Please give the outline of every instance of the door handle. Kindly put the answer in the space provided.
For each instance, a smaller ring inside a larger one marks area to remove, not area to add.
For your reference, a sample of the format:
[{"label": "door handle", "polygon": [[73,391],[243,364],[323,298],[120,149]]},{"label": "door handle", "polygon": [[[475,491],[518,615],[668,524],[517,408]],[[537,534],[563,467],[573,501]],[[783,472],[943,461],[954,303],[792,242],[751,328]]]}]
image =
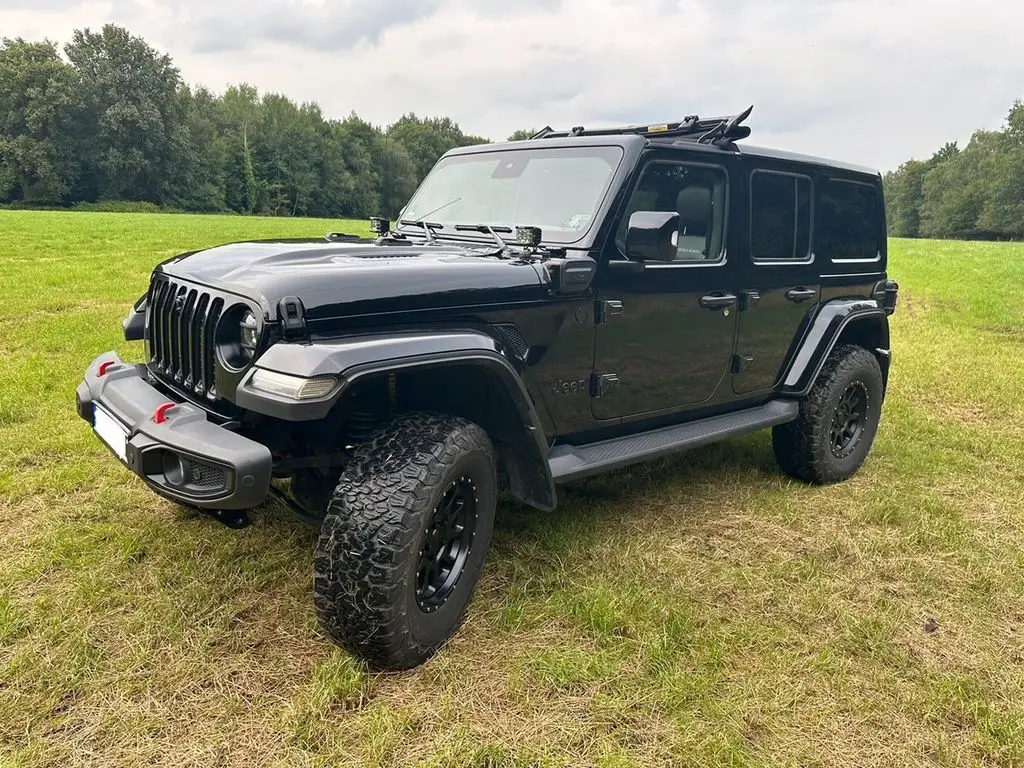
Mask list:
[{"label": "door handle", "polygon": [[734,306],[737,302],[737,296],[730,294],[712,294],[701,297],[699,303],[702,308],[712,310],[716,310]]},{"label": "door handle", "polygon": [[817,290],[802,288],[795,288],[790,290],[785,294],[787,299],[792,302],[798,303],[816,298],[817,294]]}]

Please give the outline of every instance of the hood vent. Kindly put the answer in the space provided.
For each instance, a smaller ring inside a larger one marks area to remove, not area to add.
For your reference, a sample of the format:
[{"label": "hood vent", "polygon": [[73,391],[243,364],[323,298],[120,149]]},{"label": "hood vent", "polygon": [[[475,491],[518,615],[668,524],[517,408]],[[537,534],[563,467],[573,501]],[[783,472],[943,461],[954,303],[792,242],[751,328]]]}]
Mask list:
[{"label": "hood vent", "polygon": [[521,361],[525,361],[530,351],[530,347],[520,330],[515,324],[495,324],[494,327],[498,334],[499,338],[505,345],[513,356]]},{"label": "hood vent", "polygon": [[364,259],[382,259],[405,258],[413,258],[422,255],[421,251],[407,252],[396,252],[392,249],[389,253],[388,249],[383,249],[379,252],[364,252],[349,254],[345,254],[346,256]]}]

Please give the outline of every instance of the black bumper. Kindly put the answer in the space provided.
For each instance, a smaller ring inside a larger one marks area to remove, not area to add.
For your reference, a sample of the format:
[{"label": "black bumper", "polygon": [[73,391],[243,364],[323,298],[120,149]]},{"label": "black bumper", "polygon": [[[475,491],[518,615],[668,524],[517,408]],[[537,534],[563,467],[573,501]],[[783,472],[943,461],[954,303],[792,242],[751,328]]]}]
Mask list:
[{"label": "black bumper", "polygon": [[[148,484],[167,496],[198,507],[231,510],[246,509],[260,505],[268,495],[272,469],[272,457],[268,448],[209,421],[205,411],[188,403],[174,403],[152,386],[144,378],[144,367],[123,363],[114,352],[110,352],[94,359],[76,393],[77,407],[80,416],[95,427],[95,410],[97,406],[114,419],[124,433],[124,464]],[[116,430],[107,419],[104,423],[108,438]],[[120,451],[105,440],[116,456]],[[119,442],[119,433],[112,442]]]}]

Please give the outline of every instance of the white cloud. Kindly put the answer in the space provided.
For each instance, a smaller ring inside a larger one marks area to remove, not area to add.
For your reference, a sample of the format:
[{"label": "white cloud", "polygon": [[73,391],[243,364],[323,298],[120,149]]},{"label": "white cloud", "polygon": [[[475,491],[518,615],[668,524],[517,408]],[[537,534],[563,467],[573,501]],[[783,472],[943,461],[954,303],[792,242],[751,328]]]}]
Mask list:
[{"label": "white cloud", "polygon": [[1024,24],[1024,4],[999,0],[975,0],[969,6],[944,0],[827,0],[816,2],[745,0],[543,0],[511,3],[494,0],[267,0],[263,2],[180,0],[6,0],[0,19],[3,34],[67,40],[73,28],[113,22],[124,25],[173,57],[187,80],[219,89],[241,80],[303,100],[318,100],[327,115],[343,117],[351,111],[382,125],[408,111],[453,117],[466,131],[500,139],[516,128],[665,120],[692,113],[721,114],[757,104],[751,122],[755,142],[888,168],[911,156],[926,156],[948,139],[965,140],[976,127],[996,128],[1015,98],[1024,96],[1024,48],[1017,39]]}]

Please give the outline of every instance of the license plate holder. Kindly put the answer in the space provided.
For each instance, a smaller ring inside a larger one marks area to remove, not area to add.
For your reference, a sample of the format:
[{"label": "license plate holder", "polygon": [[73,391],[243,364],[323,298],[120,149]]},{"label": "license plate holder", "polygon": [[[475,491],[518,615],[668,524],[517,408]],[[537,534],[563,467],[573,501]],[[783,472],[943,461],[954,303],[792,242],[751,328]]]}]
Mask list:
[{"label": "license plate holder", "polygon": [[112,415],[97,404],[93,405],[93,429],[96,434],[115,454],[123,463],[127,464],[127,453],[126,449],[128,438],[128,429]]}]

